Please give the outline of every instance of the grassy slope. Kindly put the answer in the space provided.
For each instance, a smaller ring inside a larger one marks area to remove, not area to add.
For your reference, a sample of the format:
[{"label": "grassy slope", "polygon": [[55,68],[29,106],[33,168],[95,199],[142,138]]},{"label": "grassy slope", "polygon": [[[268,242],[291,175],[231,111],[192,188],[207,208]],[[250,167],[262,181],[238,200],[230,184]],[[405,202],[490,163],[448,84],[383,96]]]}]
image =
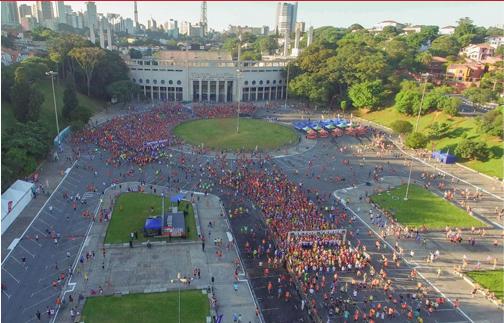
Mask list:
[{"label": "grassy slope", "polygon": [[490,290],[490,291],[495,293],[496,297],[504,301],[504,270],[500,270],[478,271],[467,272],[468,276],[472,278],[476,282],[483,287]]},{"label": "grassy slope", "polygon": [[[51,81],[47,80],[48,81],[42,81],[37,84],[38,89],[43,93],[45,99],[42,106],[40,118],[43,123],[47,125],[50,130],[52,135],[56,136],[56,124],[54,112],[54,106]],[[12,110],[13,109],[12,105],[6,102],[2,101],[1,108],[1,112],[2,120],[1,125],[3,131],[10,129],[15,125],[15,119]],[[93,113],[93,114],[102,110],[106,103],[102,101],[88,97],[79,93],[77,94],[80,107],[81,106],[88,107]],[[59,85],[56,81],[55,86],[56,100],[59,113],[59,122],[60,130],[64,129],[67,125],[61,117],[61,113],[63,106],[63,95],[65,88],[63,85]]]},{"label": "grassy slope", "polygon": [[[463,161],[461,163],[482,173],[492,176],[503,178],[504,168],[504,152],[503,141],[496,137],[478,133],[474,117],[452,117],[442,112],[434,112],[421,117],[419,123],[419,131],[428,134],[428,126],[434,122],[446,122],[450,124],[450,129],[446,136],[440,139],[434,140],[426,147],[431,150],[433,142],[436,150],[440,150],[453,152],[463,133],[467,133],[468,138],[479,139],[487,143],[488,147],[492,150],[496,158],[490,159],[486,161]],[[415,125],[416,117],[409,117],[401,114],[393,108],[386,109],[369,113],[362,113],[360,116],[365,119],[370,120],[383,125],[388,126],[395,120],[406,120]]]},{"label": "grassy slope", "polygon": [[[179,300],[178,299],[178,292],[166,292],[164,293],[138,294],[133,294],[120,297],[113,296],[97,297],[93,297],[87,298],[83,311],[82,321],[93,323],[97,322],[118,323],[126,322],[133,323],[164,322],[179,322],[178,313]],[[199,290],[180,291],[180,311],[181,315],[180,322],[189,323],[196,323],[205,322],[206,315],[209,315],[209,307],[208,296],[204,294]]]},{"label": "grassy slope", "polygon": [[446,225],[454,227],[465,228],[484,226],[484,224],[469,215],[463,210],[455,206],[434,194],[417,185],[411,185],[410,188],[407,201],[404,200],[406,185],[402,185],[390,190],[390,193],[385,192],[378,195],[374,195],[370,198],[377,204],[393,213],[398,222],[404,225],[419,227],[423,225],[430,229],[443,229]]},{"label": "grassy slope", "polygon": [[[111,221],[108,227],[105,239],[105,243],[125,243],[129,241],[129,234],[134,231],[138,231],[138,241],[144,241],[148,240],[143,235],[143,228],[145,223],[145,219],[149,216],[156,216],[162,213],[162,198],[158,195],[139,193],[136,192],[132,193],[124,193],[119,196],[114,208]],[[186,219],[186,233],[188,229],[188,235],[187,239],[196,240],[197,236],[195,220],[192,205],[188,202],[182,201],[180,207],[181,211],[185,210],[186,204],[190,204],[189,213]],[[169,196],[165,200],[165,212],[169,211],[170,203]],[[155,210],[151,213],[151,207]]]},{"label": "grassy slope", "polygon": [[189,143],[195,145],[200,145],[204,143],[205,147],[216,149],[235,150],[243,148],[247,150],[254,150],[257,145],[260,150],[269,150],[278,148],[284,145],[296,142],[298,138],[295,132],[291,129],[287,127],[259,120],[249,119],[240,119],[240,133],[236,134],[236,119],[231,118],[229,119],[218,119],[198,120],[184,123],[178,126],[174,129],[174,133]]}]

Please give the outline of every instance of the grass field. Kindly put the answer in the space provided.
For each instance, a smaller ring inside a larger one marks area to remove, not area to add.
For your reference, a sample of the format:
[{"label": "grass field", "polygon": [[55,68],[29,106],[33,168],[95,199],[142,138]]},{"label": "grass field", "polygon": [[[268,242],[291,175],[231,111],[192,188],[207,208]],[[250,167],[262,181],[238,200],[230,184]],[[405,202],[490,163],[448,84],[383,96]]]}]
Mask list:
[{"label": "grass field", "polygon": [[259,150],[270,150],[278,148],[287,144],[297,143],[298,137],[294,130],[288,127],[260,120],[242,118],[240,121],[240,132],[236,134],[236,128],[237,120],[233,118],[227,118],[225,119],[209,119],[192,121],[180,124],[174,130],[175,135],[181,138],[191,145],[199,145],[204,144],[204,147],[219,150],[233,150],[244,149],[248,151],[254,150],[257,146]]},{"label": "grass field", "polygon": [[410,188],[407,201],[404,200],[406,185],[402,185],[387,192],[371,196],[372,201],[392,213],[399,223],[405,226],[419,227],[424,225],[429,229],[444,229],[446,225],[453,227],[463,228],[478,227],[484,226],[484,224],[461,209],[455,206],[431,192],[417,185],[410,185]]},{"label": "grass field", "polygon": [[[443,112],[433,112],[421,117],[419,123],[419,132],[428,133],[428,127],[434,122],[445,122],[449,124],[450,128],[447,134],[442,138],[433,140],[427,147],[430,151],[433,143],[436,150],[449,151],[453,153],[458,142],[462,140],[462,134],[467,134],[467,138],[481,140],[486,143],[493,153],[494,157],[485,161],[460,161],[460,163],[477,171],[488,175],[497,177],[502,179],[504,175],[504,150],[503,141],[497,137],[478,133],[475,118],[471,117],[452,117]],[[392,107],[378,111],[367,113],[360,113],[360,117],[388,127],[394,120],[405,120],[410,122],[414,125],[416,121],[416,117],[411,117],[401,114]]]},{"label": "grass field", "polygon": [[477,271],[467,272],[468,276],[481,286],[495,293],[496,297],[503,301],[504,301],[504,270],[503,269],[499,270]]},{"label": "grass field", "polygon": [[[50,130],[52,135],[56,136],[56,124],[54,112],[54,105],[52,93],[52,86],[50,80],[38,82],[36,87],[44,94],[44,100],[41,111],[40,120],[47,125]],[[2,132],[12,128],[15,124],[16,120],[13,113],[13,106],[9,103],[2,100],[1,109],[1,115],[2,119],[1,122]],[[89,108],[93,114],[102,110],[106,103],[102,101],[90,98],[77,92],[79,105]],[[57,105],[59,113],[59,122],[60,130],[63,130],[67,125],[63,119],[62,120],[61,112],[63,108],[63,95],[65,88],[63,85],[59,85],[55,81],[55,89]]]},{"label": "grass field", "polygon": [[199,290],[188,290],[180,292],[180,321],[179,318],[179,298],[178,291],[161,293],[139,294],[132,294],[119,297],[115,296],[93,297],[87,298],[82,313],[82,321],[88,323],[124,323],[122,322],[134,323],[168,322],[201,323],[205,322],[206,318],[209,314],[209,305],[208,296]]},{"label": "grass field", "polygon": [[[143,235],[143,229],[146,217],[160,215],[162,211],[162,198],[157,195],[132,192],[121,194],[116,202],[112,215],[111,221],[108,227],[105,239],[105,243],[125,243],[129,242],[129,238],[130,232],[138,231],[138,242],[148,241]],[[188,216],[185,217],[187,239],[194,240],[198,239],[197,234],[194,213],[191,203],[183,201],[180,204],[179,210],[183,212],[188,204],[189,206]],[[170,203],[169,196],[165,200],[165,212],[169,211]],[[148,238],[152,241],[156,238]],[[154,209],[151,214],[151,207]]]}]

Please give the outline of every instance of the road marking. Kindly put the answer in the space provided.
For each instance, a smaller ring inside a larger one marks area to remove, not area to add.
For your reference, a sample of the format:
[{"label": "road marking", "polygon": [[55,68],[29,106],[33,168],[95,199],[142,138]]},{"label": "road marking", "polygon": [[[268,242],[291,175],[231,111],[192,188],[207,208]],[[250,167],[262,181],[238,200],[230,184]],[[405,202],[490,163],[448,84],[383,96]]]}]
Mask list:
[{"label": "road marking", "polygon": [[8,271],[3,267],[1,268],[8,274],[19,284],[20,281]]},{"label": "road marking", "polygon": [[35,255],[33,254],[25,248],[20,244],[19,245],[20,249],[21,248],[31,256],[33,257],[31,258],[35,258]]},{"label": "road marking", "polygon": [[52,286],[48,284],[47,286],[43,288],[31,293],[31,297],[32,297],[37,294],[43,291],[48,289],[49,288],[53,288]]},{"label": "road marking", "polygon": [[[43,205],[36,215],[22,234],[20,238],[22,239],[25,235],[26,233],[35,221],[39,216],[48,203],[52,198],[54,194],[58,189],[62,183],[63,183],[70,172],[66,173],[60,182]],[[1,264],[3,266],[4,263],[8,258],[14,249],[11,249],[4,259]],[[73,168],[77,162],[77,159],[72,165],[69,169],[73,169]]]},{"label": "road marking", "polygon": [[[394,248],[389,242],[384,239],[366,222],[351,208],[344,202],[343,206],[351,212],[355,216],[370,230],[382,241],[392,250],[394,250]],[[453,305],[453,301],[449,298],[442,292],[430,281],[424,276],[421,272],[417,271],[417,274],[433,288],[439,294]],[[472,323],[475,323],[460,307],[457,307],[457,310],[468,320]],[[337,195],[338,191],[333,191],[333,196],[340,201],[344,200]],[[410,262],[405,258],[403,256],[402,260],[403,259],[406,264],[411,266]]]},{"label": "road marking", "polygon": [[53,298],[59,294],[58,292],[56,293],[51,295],[47,297],[36,303],[24,308],[22,312],[23,313],[27,310],[37,306],[42,303],[52,298]]},{"label": "road marking", "polygon": [[4,290],[2,290],[2,293],[6,295],[8,298],[9,300],[11,296],[10,294],[9,294]]}]

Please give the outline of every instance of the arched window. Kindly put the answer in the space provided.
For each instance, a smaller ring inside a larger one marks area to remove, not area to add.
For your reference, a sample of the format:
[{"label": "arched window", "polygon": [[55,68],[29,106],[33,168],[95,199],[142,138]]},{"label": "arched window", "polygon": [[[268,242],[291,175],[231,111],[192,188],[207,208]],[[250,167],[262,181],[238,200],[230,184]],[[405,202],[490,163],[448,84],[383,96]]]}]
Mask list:
[{"label": "arched window", "polygon": [[168,83],[171,85],[173,84],[173,81],[171,80],[170,79]]},{"label": "arched window", "polygon": [[262,85],[263,83],[262,79],[261,81],[260,79],[259,84]]},{"label": "arched window", "polygon": [[279,80],[279,84],[282,84],[282,80]]},{"label": "arched window", "polygon": [[182,83],[179,79],[177,82],[177,85],[181,85]]},{"label": "arched window", "polygon": [[165,80],[161,80],[161,84],[165,85],[163,84],[165,84]]},{"label": "arched window", "polygon": [[248,81],[244,81],[244,84],[247,85],[248,85],[249,82]]},{"label": "arched window", "polygon": [[276,80],[273,80],[273,84],[276,84]]},{"label": "arched window", "polygon": [[136,82],[136,79],[134,78],[133,77],[132,82]]},{"label": "arched window", "polygon": [[270,84],[270,80],[268,80],[267,79],[266,84]]},{"label": "arched window", "polygon": [[255,79],[253,82],[252,80],[252,85],[255,85],[256,83]]},{"label": "arched window", "polygon": [[156,84],[157,84],[157,80],[153,80],[153,83]]},{"label": "arched window", "polygon": [[143,83],[143,79],[140,78],[139,81],[139,83]]},{"label": "arched window", "polygon": [[146,79],[146,84],[149,84],[150,82],[150,80],[148,79]]}]

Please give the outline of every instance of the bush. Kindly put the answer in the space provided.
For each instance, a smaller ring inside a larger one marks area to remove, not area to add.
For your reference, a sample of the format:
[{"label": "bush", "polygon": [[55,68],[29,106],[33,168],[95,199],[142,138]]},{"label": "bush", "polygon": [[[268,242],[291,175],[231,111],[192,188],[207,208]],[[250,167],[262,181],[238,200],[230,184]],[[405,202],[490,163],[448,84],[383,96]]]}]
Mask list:
[{"label": "bush", "polygon": [[409,134],[407,138],[406,139],[406,146],[415,149],[425,148],[429,140],[426,136],[421,133],[417,132],[412,132],[414,133]]},{"label": "bush", "polygon": [[390,126],[394,132],[394,133],[398,134],[402,134],[411,133],[413,130],[413,126],[410,122],[403,120],[397,120],[390,124]]},{"label": "bush", "polygon": [[475,160],[486,160],[489,156],[489,150],[485,142],[479,142],[472,140],[468,139],[464,139],[459,143],[455,149],[455,153],[462,158],[466,159]]}]

